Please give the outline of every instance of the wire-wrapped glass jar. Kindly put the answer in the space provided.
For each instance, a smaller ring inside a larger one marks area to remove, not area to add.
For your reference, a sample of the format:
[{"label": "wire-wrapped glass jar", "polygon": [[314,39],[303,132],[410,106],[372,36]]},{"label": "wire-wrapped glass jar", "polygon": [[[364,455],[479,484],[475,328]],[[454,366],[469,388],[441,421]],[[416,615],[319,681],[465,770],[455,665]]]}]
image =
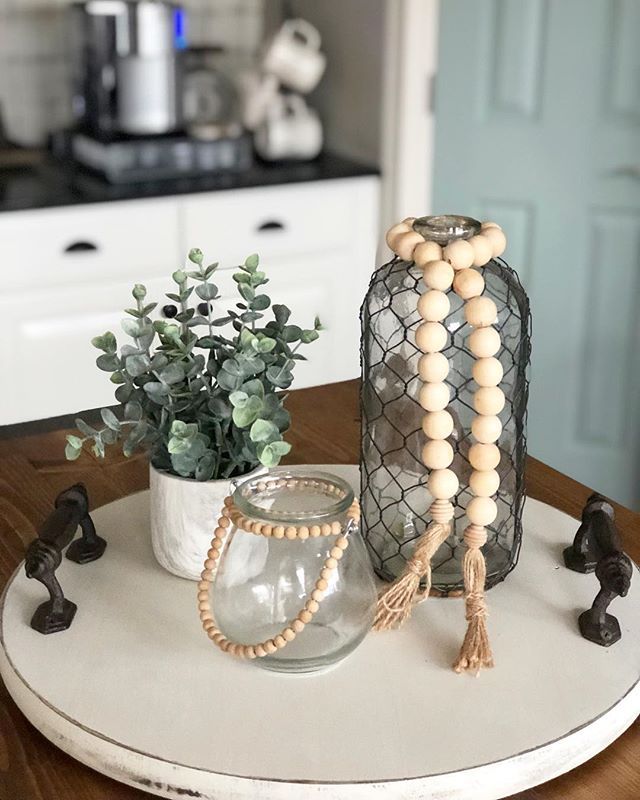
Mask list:
[{"label": "wire-wrapped glass jar", "polygon": [[[421,322],[416,303],[424,289],[420,267],[395,257],[375,272],[361,310],[361,360],[362,368],[361,409],[362,431],[361,472],[362,529],[376,573],[386,580],[393,580],[401,573],[418,539],[429,523],[428,510],[433,499],[426,488],[426,471],[421,458],[424,435],[420,427],[424,413],[417,399],[422,384],[417,372],[421,353],[415,345],[415,331]],[[493,259],[481,270],[485,281],[484,295],[493,298],[498,310],[497,327],[503,344],[497,356],[505,370],[501,385],[506,401],[500,416],[503,427],[498,444],[501,456],[499,467],[500,487],[496,498],[498,517],[488,528],[488,540],[483,549],[487,565],[487,588],[502,580],[516,564],[521,540],[526,448],[525,428],[528,393],[527,369],[530,355],[530,315],[528,298],[515,272],[501,259]],[[471,330],[465,319],[462,299],[449,289],[450,312],[443,322],[450,336],[444,353],[451,366],[446,380],[452,397],[448,409],[455,422],[450,440],[455,454],[452,468],[458,476],[460,488],[454,500],[455,516],[452,533],[433,558],[432,586],[445,592],[462,588],[462,566],[465,507],[472,496],[468,484],[471,468],[467,456],[472,443],[470,429],[474,417],[472,365],[475,360],[466,343]],[[456,239],[468,239],[480,231],[480,223],[462,216],[419,217],[412,226],[443,246]]]}]

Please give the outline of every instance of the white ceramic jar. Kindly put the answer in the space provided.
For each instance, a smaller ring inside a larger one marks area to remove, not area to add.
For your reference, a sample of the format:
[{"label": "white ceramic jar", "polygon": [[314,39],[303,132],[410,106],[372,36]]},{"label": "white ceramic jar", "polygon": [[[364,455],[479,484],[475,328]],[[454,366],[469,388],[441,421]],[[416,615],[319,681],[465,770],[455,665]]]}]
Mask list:
[{"label": "white ceramic jar", "polygon": [[[225,498],[233,489],[231,481],[227,479],[203,481],[181,477],[157,470],[150,463],[150,521],[153,552],[159,564],[174,575],[191,580],[199,580],[217,518]],[[252,472],[239,481],[257,474]]]}]

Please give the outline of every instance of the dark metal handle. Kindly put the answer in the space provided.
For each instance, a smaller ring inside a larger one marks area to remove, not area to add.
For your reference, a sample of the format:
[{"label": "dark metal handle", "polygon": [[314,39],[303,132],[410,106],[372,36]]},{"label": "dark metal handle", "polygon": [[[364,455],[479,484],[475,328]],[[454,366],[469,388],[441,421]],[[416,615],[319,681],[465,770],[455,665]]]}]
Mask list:
[{"label": "dark metal handle", "polygon": [[82,240],[71,243],[63,249],[65,253],[73,253],[94,252],[98,252],[98,247],[94,243]]},{"label": "dark metal handle", "polygon": [[[37,579],[49,591],[49,600],[38,606],[31,620],[31,627],[44,635],[65,630],[71,625],[77,608],[75,604],[66,598],[56,576],[56,571],[62,561],[62,552],[68,545],[67,558],[79,564],[85,564],[100,558],[105,551],[106,541],[98,536],[90,516],[87,492],[83,484],[76,484],[56,497],[55,509],[40,527],[37,538],[29,544],[25,557],[25,570],[27,577]],[[79,524],[82,531],[82,538],[73,541]]]},{"label": "dark metal handle", "polygon": [[281,231],[285,229],[285,225],[283,223],[276,220],[269,220],[259,225],[257,229],[258,232],[263,232],[274,231],[278,230]]}]

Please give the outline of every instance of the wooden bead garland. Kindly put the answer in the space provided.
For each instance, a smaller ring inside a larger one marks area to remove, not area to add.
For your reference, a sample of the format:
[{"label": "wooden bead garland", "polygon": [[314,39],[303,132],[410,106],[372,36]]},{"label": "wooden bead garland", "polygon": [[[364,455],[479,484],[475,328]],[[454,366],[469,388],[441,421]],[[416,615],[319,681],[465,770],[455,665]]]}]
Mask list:
[{"label": "wooden bead garland", "polygon": [[427,439],[422,451],[423,462],[429,472],[427,486],[434,499],[430,509],[433,521],[419,540],[403,575],[380,596],[374,629],[386,629],[401,624],[409,615],[412,602],[417,599],[420,579],[425,576],[429,587],[431,558],[450,532],[453,515],[452,499],[458,491],[458,477],[449,467],[453,460],[453,447],[446,441],[453,429],[453,418],[446,408],[449,402],[449,389],[445,382],[449,369],[443,350],[448,343],[448,334],[442,322],[451,308],[445,293],[452,289],[465,302],[464,313],[467,322],[473,329],[467,344],[475,358],[472,374],[478,388],[473,397],[477,415],[470,428],[475,441],[469,450],[468,458],[473,470],[468,484],[475,496],[469,501],[466,511],[469,524],[464,533],[466,550],[463,562],[467,631],[455,668],[458,672],[466,670],[477,672],[480,668],[494,666],[485,622],[486,608],[484,597],[486,566],[481,549],[487,539],[486,527],[496,520],[497,506],[492,497],[499,488],[500,451],[495,443],[500,437],[502,426],[498,415],[504,406],[504,394],[498,386],[503,376],[503,368],[496,356],[501,346],[499,331],[494,326],[497,320],[497,309],[493,299],[483,295],[485,283],[478,269],[502,254],[506,246],[506,238],[497,223],[483,222],[479,233],[471,238],[451,241],[442,249],[437,242],[425,241],[406,220],[389,231],[386,241],[398,257],[421,268],[426,289],[418,301],[418,311],[423,321],[416,331],[416,346],[422,353],[417,371],[423,383],[419,395],[419,403],[425,411],[422,427]]},{"label": "wooden bead garland", "polygon": [[[224,505],[217,523],[198,586],[197,598],[200,619],[207,636],[223,651],[240,658],[252,659],[274,654],[296,638],[317,612],[328,588],[328,580],[338,564],[349,544],[348,538],[352,524],[359,524],[361,510],[356,499],[347,511],[347,523],[344,528],[339,521],[312,526],[274,525],[246,517],[234,506],[233,497],[229,496],[224,499]],[[232,642],[217,627],[210,600],[210,588],[215,577],[216,567],[232,523],[239,530],[268,537],[306,540],[323,536],[337,536],[329,550],[309,598],[296,617],[287,624],[278,635],[259,643],[248,645]],[[286,485],[292,488],[299,482],[280,479],[273,481],[266,480],[257,484],[255,491],[264,491],[274,487],[281,488]],[[334,494],[337,487],[331,484],[316,480],[300,481]],[[341,492],[336,498],[341,499],[345,494]]]}]

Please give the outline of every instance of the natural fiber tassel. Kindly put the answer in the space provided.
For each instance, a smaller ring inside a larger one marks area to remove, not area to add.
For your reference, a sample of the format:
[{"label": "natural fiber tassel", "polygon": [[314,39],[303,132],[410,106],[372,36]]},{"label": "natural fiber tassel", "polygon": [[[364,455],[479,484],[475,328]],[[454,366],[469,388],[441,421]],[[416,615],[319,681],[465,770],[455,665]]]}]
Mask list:
[{"label": "natural fiber tassel", "polygon": [[472,672],[477,675],[482,668],[492,668],[494,664],[486,624],[487,611],[484,594],[486,575],[486,563],[481,549],[487,538],[486,531],[483,527],[472,525],[465,530],[464,538],[467,548],[463,561],[463,572],[465,588],[465,615],[468,625],[459,656],[454,665],[454,670],[459,673],[465,671]]},{"label": "natural fiber tassel", "polygon": [[[431,561],[433,556],[452,531],[450,522],[432,522],[419,539],[412,557],[408,560],[403,574],[387,589],[379,597],[373,627],[376,631],[387,630],[401,626],[409,617],[417,596],[428,595],[431,584]],[[424,592],[419,592],[420,580],[426,577],[426,586]]]}]

